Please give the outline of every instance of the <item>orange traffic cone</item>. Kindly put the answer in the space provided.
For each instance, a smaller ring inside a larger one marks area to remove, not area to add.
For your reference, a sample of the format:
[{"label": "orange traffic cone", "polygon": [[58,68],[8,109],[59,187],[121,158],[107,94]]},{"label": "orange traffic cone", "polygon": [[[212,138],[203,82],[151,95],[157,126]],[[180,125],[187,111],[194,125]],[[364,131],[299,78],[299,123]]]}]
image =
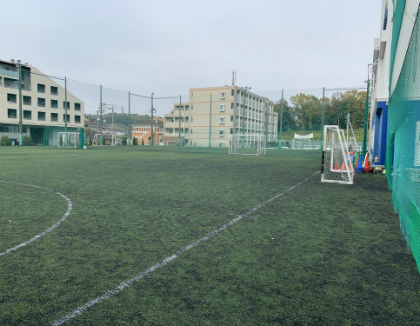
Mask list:
[{"label": "orange traffic cone", "polygon": [[337,162],[336,164],[335,162],[334,169],[334,170],[338,170]]},{"label": "orange traffic cone", "polygon": [[342,171],[346,170],[345,164],[343,161],[341,168]]},{"label": "orange traffic cone", "polygon": [[371,172],[371,170],[369,164],[369,160],[368,153],[366,153],[364,164],[364,172],[367,173]]}]

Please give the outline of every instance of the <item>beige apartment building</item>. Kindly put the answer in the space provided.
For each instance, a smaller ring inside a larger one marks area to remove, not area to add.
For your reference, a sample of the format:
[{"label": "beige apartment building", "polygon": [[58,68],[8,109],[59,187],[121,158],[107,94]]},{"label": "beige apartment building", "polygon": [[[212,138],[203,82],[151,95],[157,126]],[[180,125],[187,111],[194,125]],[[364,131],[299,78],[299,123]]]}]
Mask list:
[{"label": "beige apartment building", "polygon": [[[84,103],[72,94],[67,91],[67,104],[65,104],[65,89],[61,86],[53,79],[47,77],[40,71],[34,67],[28,66],[22,66],[22,106],[23,134],[32,137],[36,143],[43,143],[44,131],[44,126],[55,127],[64,127],[65,111],[65,105],[67,105],[67,121],[68,131],[74,131],[84,127]],[[7,136],[18,142],[19,136],[19,69],[13,61],[0,60],[0,136]],[[50,145],[55,145],[56,136],[57,130],[64,131],[60,128],[55,128],[55,135],[49,134]]]},{"label": "beige apartment building", "polygon": [[164,133],[163,142],[169,144],[178,144],[179,130],[181,131],[181,144],[185,146],[220,147],[228,147],[230,134],[237,133],[250,135],[263,134],[267,135],[267,142],[277,141],[277,133],[278,115],[274,110],[274,103],[262,97],[252,93],[246,88],[235,86],[222,86],[224,87],[200,88],[194,88],[189,90],[189,102],[177,104],[164,116]]}]

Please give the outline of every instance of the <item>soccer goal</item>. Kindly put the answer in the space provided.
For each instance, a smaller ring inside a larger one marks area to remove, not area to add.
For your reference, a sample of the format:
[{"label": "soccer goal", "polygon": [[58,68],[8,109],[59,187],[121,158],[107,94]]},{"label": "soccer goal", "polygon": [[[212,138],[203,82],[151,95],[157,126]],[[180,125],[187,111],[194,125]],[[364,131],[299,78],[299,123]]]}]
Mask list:
[{"label": "soccer goal", "polygon": [[266,155],[266,139],[265,135],[261,134],[231,134],[229,142],[229,154],[250,155]]},{"label": "soccer goal", "polygon": [[354,172],[351,160],[351,156],[349,152],[343,130],[339,129],[339,127],[335,125],[325,125],[324,130],[323,151],[322,155],[321,182],[337,183],[344,184],[353,184]]},{"label": "soccer goal", "polygon": [[78,148],[79,146],[80,137],[80,133],[72,132],[58,132],[58,148]]},{"label": "soccer goal", "polygon": [[292,149],[319,149],[319,146],[312,146],[311,143],[311,139],[313,139],[313,133],[306,135],[300,135],[295,133],[292,142]]},{"label": "soccer goal", "polygon": [[95,134],[94,137],[92,144],[94,146],[103,146],[101,145],[110,146],[116,146],[116,137],[112,134]]}]

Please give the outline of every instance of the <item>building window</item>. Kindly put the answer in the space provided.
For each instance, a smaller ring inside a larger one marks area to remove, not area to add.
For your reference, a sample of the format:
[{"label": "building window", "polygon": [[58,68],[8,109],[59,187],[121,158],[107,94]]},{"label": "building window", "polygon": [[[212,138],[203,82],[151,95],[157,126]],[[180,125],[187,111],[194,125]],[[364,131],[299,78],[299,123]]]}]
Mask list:
[{"label": "building window", "polygon": [[221,112],[225,112],[225,106],[227,105],[220,105],[219,110]]},{"label": "building window", "polygon": [[234,89],[232,89],[231,92],[231,96],[234,96]]},{"label": "building window", "polygon": [[58,87],[52,86],[50,88],[51,95],[58,95]]},{"label": "building window", "polygon": [[226,97],[226,92],[221,92],[220,95],[220,99],[225,99]]},{"label": "building window", "polygon": [[38,93],[45,93],[45,85],[43,84],[37,84],[37,89]]},{"label": "building window", "polygon": [[7,101],[9,104],[13,104],[17,102],[17,98],[16,94],[7,94]]},{"label": "building window", "polygon": [[193,117],[191,117],[190,121],[193,122]]},{"label": "building window", "polygon": [[27,120],[31,120],[32,118],[32,112],[27,110],[24,110],[23,113],[23,119]]},{"label": "building window", "polygon": [[219,130],[219,137],[224,137],[224,130]]},{"label": "building window", "polygon": [[233,122],[233,116],[234,115],[230,116],[230,121]]},{"label": "building window", "polygon": [[80,123],[81,121],[81,117],[79,115],[75,115],[74,119],[75,121],[75,123]]},{"label": "building window", "polygon": [[58,122],[58,114],[56,113],[51,113],[51,121],[54,122]]},{"label": "building window", "polygon": [[139,131],[139,128],[136,128],[136,131]]},{"label": "building window", "polygon": [[[67,102],[67,109],[68,111],[70,108],[70,102]],[[66,107],[66,103],[64,100],[63,102],[63,109],[65,109]]]},{"label": "building window", "polygon": [[45,98],[38,98],[38,107],[45,107]]},{"label": "building window", "polygon": [[[66,121],[65,118],[66,120],[66,116],[64,113],[63,115],[63,122],[65,122]],[[70,122],[70,115],[67,115],[67,123],[68,122]]]},{"label": "building window", "polygon": [[225,147],[223,142],[219,142],[219,148],[224,148]]},{"label": "building window", "polygon": [[225,124],[225,118],[224,117],[220,117],[219,120],[219,124]]},{"label": "building window", "polygon": [[193,92],[191,92],[191,98],[193,98]]},{"label": "building window", "polygon": [[79,103],[74,103],[74,110],[76,111],[80,111],[81,109],[81,104]]},{"label": "building window", "polygon": [[15,109],[8,109],[8,118],[12,118],[13,119],[17,118],[17,110]]},{"label": "building window", "polygon": [[56,100],[51,100],[51,108],[56,109],[58,108],[58,101]]},{"label": "building window", "polygon": [[388,17],[388,8],[385,8],[384,17],[383,30],[386,30]]},{"label": "building window", "polygon": [[29,96],[23,96],[23,105],[31,105],[31,97]]},{"label": "building window", "polygon": [[233,134],[233,128],[230,128],[230,134]]},{"label": "building window", "polygon": [[193,106],[191,106],[191,112],[193,110]]},{"label": "building window", "polygon": [[38,121],[44,121],[46,120],[46,116],[45,112],[38,112]]}]

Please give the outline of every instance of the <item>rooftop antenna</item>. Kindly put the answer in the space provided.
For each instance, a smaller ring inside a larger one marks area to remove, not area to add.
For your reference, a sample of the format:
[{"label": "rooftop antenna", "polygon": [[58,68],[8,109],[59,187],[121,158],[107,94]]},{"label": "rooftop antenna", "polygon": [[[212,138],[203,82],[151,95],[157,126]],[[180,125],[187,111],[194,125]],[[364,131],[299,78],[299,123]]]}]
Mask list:
[{"label": "rooftop antenna", "polygon": [[235,86],[236,78],[236,70],[232,71],[232,86]]}]

